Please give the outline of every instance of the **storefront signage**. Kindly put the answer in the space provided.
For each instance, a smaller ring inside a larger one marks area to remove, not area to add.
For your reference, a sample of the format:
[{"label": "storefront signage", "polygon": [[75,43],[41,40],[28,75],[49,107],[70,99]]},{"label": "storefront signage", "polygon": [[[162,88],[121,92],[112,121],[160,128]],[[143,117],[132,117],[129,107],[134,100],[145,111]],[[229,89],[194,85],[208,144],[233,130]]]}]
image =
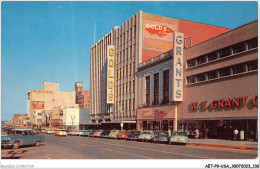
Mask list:
[{"label": "storefront signage", "polygon": [[48,91],[38,90],[32,90],[32,92],[37,93],[52,93],[52,91]]},{"label": "storefront signage", "polygon": [[[190,105],[191,110],[199,110],[201,108],[203,110],[209,109],[210,107],[214,109],[221,108],[228,108],[243,107],[246,105],[246,101],[248,97],[249,96],[242,96],[240,97],[231,99],[229,98],[225,100],[223,99],[214,100],[207,104],[209,105],[207,106],[206,107],[207,101],[203,101],[200,103],[196,102],[192,102]],[[253,105],[258,106],[258,95],[257,95],[253,97],[252,100]],[[198,106],[201,105],[203,106]]]},{"label": "storefront signage", "polygon": [[148,32],[152,34],[156,34],[160,36],[164,36],[170,33],[175,32],[167,26],[162,25],[146,24],[145,28]]},{"label": "storefront signage", "polygon": [[173,74],[173,95],[173,101],[183,101],[183,49],[184,39],[184,35],[183,33],[175,32],[173,35],[173,66],[174,64],[173,69],[174,69]]},{"label": "storefront signage", "polygon": [[114,45],[108,45],[107,48],[107,104],[113,104],[114,102]]},{"label": "storefront signage", "polygon": [[155,110],[154,113],[150,113],[147,111],[143,111],[142,116],[142,118],[165,118],[168,113],[164,112],[165,111]]},{"label": "storefront signage", "polygon": [[44,109],[44,101],[32,101],[33,110],[34,109]]}]

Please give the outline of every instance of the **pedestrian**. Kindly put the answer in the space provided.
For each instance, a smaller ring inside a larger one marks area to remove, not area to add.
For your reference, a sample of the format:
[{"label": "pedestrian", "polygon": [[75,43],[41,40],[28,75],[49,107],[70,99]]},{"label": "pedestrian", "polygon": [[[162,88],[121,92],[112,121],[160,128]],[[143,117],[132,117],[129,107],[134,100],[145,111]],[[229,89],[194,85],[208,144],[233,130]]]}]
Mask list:
[{"label": "pedestrian", "polygon": [[196,137],[198,140],[199,136],[199,131],[197,127],[195,138]]},{"label": "pedestrian", "polygon": [[206,128],[206,133],[205,137],[207,140],[208,136],[208,128]]},{"label": "pedestrian", "polygon": [[241,141],[244,140],[244,133],[243,128],[240,132],[240,139]]},{"label": "pedestrian", "polygon": [[254,136],[254,134],[253,130],[250,130],[250,136],[249,141],[253,141],[254,139],[253,134]]},{"label": "pedestrian", "polygon": [[237,129],[235,129],[234,132],[234,140],[237,140],[238,133],[239,133]]}]

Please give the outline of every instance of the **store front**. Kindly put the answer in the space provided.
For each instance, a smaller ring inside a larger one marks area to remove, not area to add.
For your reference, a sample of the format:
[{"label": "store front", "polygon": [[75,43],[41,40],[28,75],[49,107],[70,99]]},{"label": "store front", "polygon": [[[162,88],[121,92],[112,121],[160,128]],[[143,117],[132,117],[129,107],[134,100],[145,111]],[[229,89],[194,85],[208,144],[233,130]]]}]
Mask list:
[{"label": "store front", "polygon": [[237,119],[233,118],[227,119],[209,120],[211,119],[203,120],[179,120],[178,127],[179,125],[179,130],[185,131],[188,133],[188,137],[193,138],[195,138],[195,134],[197,129],[199,130],[199,138],[207,139],[222,139],[233,140],[234,138],[234,131],[236,128],[239,132],[243,130],[244,132],[244,140],[257,140],[257,117],[254,119]]},{"label": "store front", "polygon": [[173,131],[174,122],[175,118],[175,110],[174,112],[175,105],[167,105],[169,106],[151,107],[143,108],[139,108],[137,111],[137,130],[143,131],[146,130],[150,130],[157,131],[161,130],[168,131]]}]

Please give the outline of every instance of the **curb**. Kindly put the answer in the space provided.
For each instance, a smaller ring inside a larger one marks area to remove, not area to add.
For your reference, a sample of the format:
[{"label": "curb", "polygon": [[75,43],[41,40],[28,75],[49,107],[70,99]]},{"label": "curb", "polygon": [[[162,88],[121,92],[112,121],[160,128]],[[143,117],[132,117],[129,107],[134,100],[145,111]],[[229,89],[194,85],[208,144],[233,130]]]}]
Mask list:
[{"label": "curb", "polygon": [[189,143],[186,145],[196,146],[200,146],[211,147],[226,148],[238,149],[245,150],[251,150],[258,151],[258,147],[242,146],[226,145],[220,145],[212,144],[196,143]]}]

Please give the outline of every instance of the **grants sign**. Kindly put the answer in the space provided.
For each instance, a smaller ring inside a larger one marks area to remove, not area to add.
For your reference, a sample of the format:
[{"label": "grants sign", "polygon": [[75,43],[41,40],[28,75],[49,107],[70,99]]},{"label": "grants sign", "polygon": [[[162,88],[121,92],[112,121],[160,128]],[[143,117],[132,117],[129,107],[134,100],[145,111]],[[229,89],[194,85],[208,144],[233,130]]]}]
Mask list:
[{"label": "grants sign", "polygon": [[174,33],[173,34],[173,79],[173,101],[183,101],[183,49],[184,39],[184,35],[185,34],[176,32]]},{"label": "grants sign", "polygon": [[107,48],[107,104],[113,104],[114,102],[114,54],[115,56],[114,51],[114,45],[108,45]]}]

